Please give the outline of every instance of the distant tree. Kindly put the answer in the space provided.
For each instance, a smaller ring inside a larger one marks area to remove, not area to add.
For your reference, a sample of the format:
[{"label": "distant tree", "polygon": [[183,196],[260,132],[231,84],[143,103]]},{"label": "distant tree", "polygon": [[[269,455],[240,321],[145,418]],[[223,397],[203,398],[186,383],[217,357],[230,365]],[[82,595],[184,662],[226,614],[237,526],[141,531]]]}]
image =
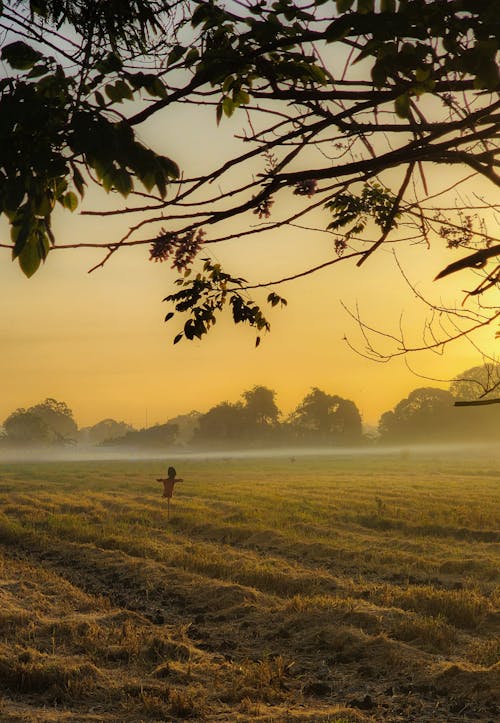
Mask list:
[{"label": "distant tree", "polygon": [[188,413],[179,415],[168,420],[168,424],[175,425],[178,430],[176,438],[176,444],[188,444],[192,439],[200,417],[201,413],[195,410]]},{"label": "distant tree", "polygon": [[209,441],[234,445],[254,445],[259,444],[268,445],[278,441],[280,437],[280,426],[278,422],[280,412],[275,402],[275,392],[263,386],[256,386],[242,393],[243,402],[231,403],[225,401],[213,407],[205,414],[200,416],[197,428],[193,436],[193,443],[203,443]]},{"label": "distant tree", "polygon": [[343,398],[337,395],[330,395],[317,388],[313,388],[291,415],[289,421],[298,438],[305,441],[336,444],[342,444],[359,442],[362,437],[362,424],[360,412],[354,402]]},{"label": "distant tree", "polygon": [[194,433],[193,438],[193,443],[215,442],[228,442],[232,444],[236,442],[240,442],[246,437],[247,423],[247,418],[243,404],[239,403],[233,404],[225,401],[209,409],[207,413],[200,416],[197,428]]},{"label": "distant tree", "polygon": [[458,436],[459,432],[460,420],[453,407],[454,399],[450,392],[439,388],[429,387],[414,389],[407,397],[399,402],[392,411],[385,412],[380,419],[378,429],[382,442],[397,442],[401,441],[410,442],[430,442],[438,440],[448,440]]},{"label": "distant tree", "polygon": [[30,408],[28,411],[39,417],[44,421],[55,436],[55,441],[75,441],[78,429],[73,417],[73,413],[66,403],[58,401],[52,398],[48,398],[43,402],[38,404]]},{"label": "distant tree", "polygon": [[17,410],[7,418],[4,424],[8,440],[20,443],[47,444],[54,443],[75,442],[77,435],[77,426],[74,420],[72,411],[65,402],[60,402],[52,398],[48,398],[43,402],[35,405],[26,410],[21,408]]},{"label": "distant tree", "polygon": [[479,441],[500,440],[500,365],[489,363],[466,370],[457,376],[450,386],[450,391],[454,397],[455,403],[460,405],[460,409],[455,410],[457,418],[463,430],[467,429],[467,434],[463,433],[462,436]]},{"label": "distant tree", "polygon": [[497,400],[500,396],[500,364],[489,363],[468,369],[457,376],[450,386],[450,391],[456,401],[465,401],[467,402],[481,400]]},{"label": "distant tree", "polygon": [[49,427],[40,417],[22,408],[13,412],[4,422],[5,436],[5,442],[14,444],[31,445],[48,444],[53,440],[53,436]]},{"label": "distant tree", "polygon": [[99,444],[108,440],[116,439],[123,436],[127,433],[134,430],[132,426],[122,421],[119,422],[111,418],[107,418],[95,424],[87,429],[87,437],[88,441],[94,444]]},{"label": "distant tree", "polygon": [[175,444],[178,429],[176,425],[168,423],[156,425],[138,430],[131,430],[121,437],[106,440],[102,444],[106,446],[115,446],[148,449],[164,449],[170,447]]},{"label": "distant tree", "polygon": [[245,404],[245,409],[251,421],[260,426],[267,425],[276,424],[279,418],[280,412],[275,402],[276,392],[263,386],[255,386],[242,394]]}]

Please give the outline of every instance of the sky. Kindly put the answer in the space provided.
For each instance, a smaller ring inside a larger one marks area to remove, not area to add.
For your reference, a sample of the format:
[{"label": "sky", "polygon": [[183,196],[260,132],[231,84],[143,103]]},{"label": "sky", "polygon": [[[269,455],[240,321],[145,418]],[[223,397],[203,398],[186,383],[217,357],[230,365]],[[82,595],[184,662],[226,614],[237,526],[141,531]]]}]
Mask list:
[{"label": "sky", "polygon": [[[4,302],[0,308],[0,333],[2,339],[0,421],[17,407],[28,407],[50,396],[69,404],[80,427],[110,417],[143,427],[195,409],[203,412],[222,400],[236,401],[243,391],[259,383],[276,390],[278,407],[287,415],[313,386],[356,401],[366,424],[376,424],[380,414],[391,408],[417,386],[447,386],[414,376],[401,357],[386,364],[373,363],[351,350],[343,340],[344,334],[359,343],[356,326],[340,304],[341,300],[353,309],[357,302],[364,321],[385,331],[397,331],[401,313],[409,334],[419,341],[424,317],[397,270],[391,253],[383,249],[359,270],[350,261],[281,287],[280,293],[288,299],[288,307],[270,312],[271,333],[264,335],[259,349],[254,347],[255,331],[234,326],[228,318],[221,320],[205,339],[171,344],[181,322],[175,318],[166,324],[162,321],[170,307],[161,300],[172,290],[175,277],[168,264],[150,263],[146,247],[118,252],[103,268],[88,274],[87,270],[102,258],[94,251],[79,250],[52,252],[43,268],[28,280],[3,249],[0,276]],[[249,260],[238,247],[216,251],[227,266],[249,273],[248,278],[268,278],[308,266],[325,255],[312,238],[297,230],[275,240],[272,250],[252,247]],[[443,356],[432,354],[413,355],[408,361],[416,372],[445,380],[480,362],[479,354],[469,343],[458,343]],[[403,254],[406,270],[422,291],[432,287],[431,280],[443,264],[442,254],[416,247]],[[81,238],[83,224],[76,214],[62,219],[59,233],[69,240]],[[482,341],[493,348],[493,330],[487,330]],[[441,287],[456,294],[456,280],[449,281]]]},{"label": "sky", "polygon": [[[403,323],[408,339],[421,344],[426,314],[400,275],[391,249],[379,249],[360,270],[350,260],[274,290],[288,299],[287,309],[274,309],[268,314],[273,329],[255,349],[255,331],[234,326],[226,315],[204,339],[171,344],[182,322],[175,318],[165,325],[162,320],[170,308],[162,299],[174,290],[175,275],[168,265],[149,262],[147,246],[117,252],[101,269],[87,273],[104,255],[95,250],[52,251],[46,263],[31,280],[26,279],[6,249],[0,249],[0,282],[4,298],[0,310],[0,423],[17,407],[28,407],[50,396],[69,404],[80,427],[111,417],[143,428],[193,410],[205,411],[221,401],[237,401],[244,390],[260,384],[275,390],[277,404],[285,415],[294,409],[313,386],[355,401],[366,424],[375,425],[381,415],[418,386],[446,386],[455,375],[482,362],[477,349],[466,340],[453,345],[444,355],[425,353],[378,364],[353,351],[344,340],[345,335],[362,350],[364,341],[340,301],[352,309],[358,306],[362,319],[373,328],[392,333]],[[228,242],[209,251],[231,271],[254,282],[286,276],[332,258],[331,239],[312,231],[289,227],[270,238]],[[192,175],[219,162],[237,145],[234,136],[244,129],[244,115],[238,114],[216,126],[212,108],[209,116],[185,106],[174,117],[151,120],[140,132],[143,140],[174,159]],[[465,280],[453,278],[433,283],[434,275],[457,256],[436,243],[429,251],[423,245],[398,249],[398,257],[417,290],[448,302],[462,300]],[[116,240],[123,231],[119,219],[82,217],[79,213],[60,212],[54,228],[59,243]],[[495,352],[494,329],[486,329],[477,340],[486,352]],[[87,205],[105,209],[113,199],[103,200],[89,192]],[[443,170],[428,176],[430,194],[443,182]],[[0,242],[9,242],[7,225],[0,222]],[[318,216],[318,225],[326,226],[325,218]],[[421,379],[418,374],[440,380]]]}]

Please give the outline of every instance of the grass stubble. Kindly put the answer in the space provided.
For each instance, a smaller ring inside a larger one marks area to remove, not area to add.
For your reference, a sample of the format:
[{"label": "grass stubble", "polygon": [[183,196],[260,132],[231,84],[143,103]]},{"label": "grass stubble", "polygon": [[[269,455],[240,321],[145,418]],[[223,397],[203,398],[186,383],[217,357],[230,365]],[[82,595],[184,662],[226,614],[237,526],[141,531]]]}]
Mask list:
[{"label": "grass stubble", "polygon": [[0,465],[0,721],[64,721],[310,721],[338,723],[361,721],[496,721],[500,715],[499,458],[411,456],[230,460],[187,460],[181,464],[185,482],[176,492],[169,524],[156,480],[163,461],[7,464]]}]

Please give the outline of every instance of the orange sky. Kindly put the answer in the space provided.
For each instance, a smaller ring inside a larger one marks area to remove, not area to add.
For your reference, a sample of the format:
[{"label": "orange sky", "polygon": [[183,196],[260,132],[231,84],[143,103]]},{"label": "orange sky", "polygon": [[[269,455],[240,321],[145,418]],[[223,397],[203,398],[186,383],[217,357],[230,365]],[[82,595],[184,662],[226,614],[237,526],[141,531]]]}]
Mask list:
[{"label": "orange sky", "polygon": [[[46,264],[31,280],[26,279],[4,250],[0,273],[4,302],[0,310],[0,331],[2,339],[0,421],[18,406],[29,406],[49,396],[69,403],[80,426],[92,424],[107,416],[122,419],[137,426],[159,422],[192,409],[203,411],[221,400],[236,401],[243,391],[258,383],[276,389],[278,406],[286,413],[293,409],[313,385],[356,401],[366,422],[373,423],[414,387],[435,384],[413,376],[400,358],[384,365],[370,362],[351,351],[342,340],[345,333],[355,336],[355,326],[340,305],[340,298],[352,306],[358,300],[365,321],[387,331],[396,330],[402,309],[407,327],[418,341],[423,317],[417,315],[414,300],[395,270],[392,254],[383,250],[358,270],[349,261],[283,287],[280,292],[290,301],[287,309],[271,312],[272,330],[255,350],[253,330],[234,327],[229,320],[219,323],[203,341],[171,343],[179,322],[174,319],[165,326],[162,318],[169,309],[161,300],[171,290],[174,277],[167,264],[150,264],[146,247],[118,253],[104,268],[87,275],[87,269],[101,258],[92,251],[54,251]],[[276,240],[272,251],[253,245],[250,254],[234,244],[227,249],[217,249],[217,254],[231,269],[255,279],[257,264],[262,270],[259,276],[265,279],[328,258],[322,243],[300,231],[289,232]],[[418,372],[445,379],[481,361],[477,353],[467,342],[452,347],[444,357],[429,354],[412,357],[409,361]],[[408,253],[404,265],[424,290],[442,265],[443,254],[433,254],[418,246]],[[80,239],[82,225],[77,216],[67,216],[59,229],[66,239]],[[492,350],[494,330],[486,330],[482,337]],[[440,289],[457,289],[455,280],[441,283]]]},{"label": "orange sky", "polygon": [[[1,250],[0,281],[3,291],[0,319],[2,350],[0,357],[0,422],[18,406],[27,407],[49,396],[68,403],[81,427],[110,416],[142,427],[194,409],[202,411],[223,400],[236,401],[242,392],[258,383],[276,390],[278,407],[288,414],[313,386],[355,400],[366,423],[376,423],[380,415],[416,387],[437,384],[412,375],[401,358],[384,365],[370,362],[352,352],[342,340],[345,334],[356,336],[355,326],[340,305],[340,298],[352,307],[357,301],[365,322],[386,331],[397,331],[401,312],[408,332],[418,343],[424,318],[395,267],[392,251],[381,249],[359,270],[350,261],[288,285],[279,290],[289,301],[287,309],[270,312],[272,331],[255,350],[253,330],[234,327],[230,321],[219,322],[205,340],[171,344],[181,320],[163,324],[163,316],[171,309],[160,302],[173,288],[174,275],[167,265],[150,263],[146,246],[117,253],[104,267],[88,275],[86,271],[103,257],[96,251],[55,251],[31,280],[25,278],[6,250]],[[331,237],[289,228],[266,239],[229,243],[209,250],[232,271],[253,281],[268,280],[301,270],[332,257]],[[142,137],[173,158],[194,173],[232,148],[232,134],[241,129],[241,115],[216,127],[213,117],[198,137],[193,111],[181,111],[174,122],[154,123],[142,131]],[[459,300],[466,280],[454,278],[433,283],[434,275],[457,255],[442,249],[442,242],[429,251],[419,245],[401,254],[404,266],[419,289]],[[466,342],[453,345],[445,356],[429,354],[412,357],[409,361],[417,372],[445,380],[482,361],[476,350]],[[96,240],[117,240],[117,228],[114,219],[89,219],[65,211],[54,228],[59,242],[69,243]],[[485,350],[494,351],[494,328],[482,333]],[[430,193],[443,181],[443,169],[429,176]],[[8,240],[6,224],[1,224],[0,235]]]}]

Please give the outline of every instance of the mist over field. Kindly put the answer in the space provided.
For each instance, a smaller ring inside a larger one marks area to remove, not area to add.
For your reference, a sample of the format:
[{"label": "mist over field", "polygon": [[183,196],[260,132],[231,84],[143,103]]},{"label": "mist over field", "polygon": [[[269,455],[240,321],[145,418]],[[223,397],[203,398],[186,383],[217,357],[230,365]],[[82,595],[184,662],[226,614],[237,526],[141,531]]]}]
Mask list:
[{"label": "mist over field", "polygon": [[361,458],[400,457],[404,458],[432,456],[438,457],[462,457],[480,460],[483,456],[492,457],[500,457],[500,444],[474,442],[466,443],[443,443],[427,444],[411,443],[401,445],[370,444],[365,446],[341,447],[287,447],[252,449],[243,447],[239,449],[173,449],[169,450],[153,449],[100,447],[82,445],[62,447],[19,448],[4,446],[0,448],[0,462],[8,463],[66,461],[70,462],[101,461],[175,460],[179,461],[277,459],[292,463],[299,458]]}]

